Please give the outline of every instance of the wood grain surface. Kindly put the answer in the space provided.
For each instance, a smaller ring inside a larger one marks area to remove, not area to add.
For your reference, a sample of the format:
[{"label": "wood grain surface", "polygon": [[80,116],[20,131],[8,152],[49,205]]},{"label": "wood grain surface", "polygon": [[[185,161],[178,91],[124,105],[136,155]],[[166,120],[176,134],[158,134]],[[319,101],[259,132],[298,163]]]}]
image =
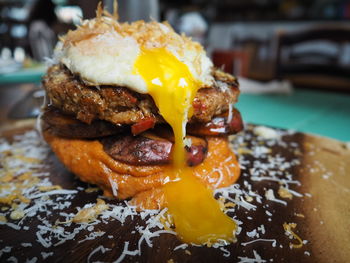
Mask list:
[{"label": "wood grain surface", "polygon": [[[280,136],[277,144],[274,138],[266,139],[259,137],[254,131],[255,125],[248,125],[243,133],[232,138],[234,150],[238,152],[242,167],[242,173],[237,186],[246,191],[250,189],[254,196],[259,195],[261,202],[257,198],[241,197],[256,208],[250,210],[236,204],[234,213],[228,214],[241,222],[241,231],[237,236],[237,241],[221,249],[210,247],[189,246],[185,249],[173,249],[182,244],[173,234],[163,234],[152,239],[153,246],[149,247],[144,241],[141,247],[141,255],[126,256],[123,262],[350,262],[350,151],[345,144],[331,139],[304,134],[275,130]],[[86,262],[89,256],[90,262],[112,262],[119,258],[127,241],[130,245],[129,249],[136,249],[140,236],[132,232],[136,225],[145,225],[140,217],[128,218],[122,226],[117,220],[99,224],[94,228],[107,233],[94,239],[81,242],[90,232],[85,229],[78,233],[75,238],[59,245],[45,248],[37,240],[35,226],[41,223],[43,219],[38,215],[25,220],[23,224],[30,227],[27,231],[14,229],[0,224],[0,250],[10,246],[12,251],[0,253],[0,262],[7,262],[13,256],[21,262],[37,257],[37,262]],[[53,184],[61,185],[65,189],[84,189],[91,187],[76,178],[64,168],[51,152],[45,161]],[[80,190],[71,201],[72,205],[63,211],[67,213],[76,212],[75,207],[81,207],[88,203],[95,203],[102,191],[89,193]],[[289,185],[290,189],[296,193],[291,199],[278,195],[282,183],[265,178],[272,178],[273,172],[281,174],[281,178],[290,179],[299,183]],[[24,128],[19,124],[2,129],[2,136],[10,140],[14,135],[23,133],[32,123],[24,123]],[[301,248],[293,248],[290,244],[298,244],[297,239],[289,238],[282,225],[286,223],[295,223],[293,230],[303,241]],[[266,196],[270,189],[276,198],[282,202],[273,201]],[[99,251],[91,256],[91,252],[102,245],[110,251]],[[53,222],[60,217],[54,210],[49,220]],[[47,258],[42,257],[42,252],[53,253]],[[109,200],[110,204],[121,203],[116,200]],[[23,243],[31,243],[30,247],[23,246]],[[248,261],[248,258],[255,258],[255,261]],[[293,165],[283,165],[293,162]],[[263,225],[264,231],[259,229]],[[259,233],[258,237],[253,231]]]}]

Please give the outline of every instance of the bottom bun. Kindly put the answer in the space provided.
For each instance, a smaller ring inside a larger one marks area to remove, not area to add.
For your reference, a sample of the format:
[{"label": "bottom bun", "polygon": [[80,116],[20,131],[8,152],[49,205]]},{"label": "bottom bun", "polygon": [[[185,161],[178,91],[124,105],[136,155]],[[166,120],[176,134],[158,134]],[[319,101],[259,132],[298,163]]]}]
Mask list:
[{"label": "bottom bun", "polygon": [[[98,140],[69,139],[55,136],[47,131],[42,134],[58,158],[66,167],[69,170],[85,182],[98,185],[103,190],[105,195],[110,196],[114,196],[119,199],[132,199],[130,203],[144,209],[159,209],[164,207],[164,196],[162,186],[174,177],[174,169],[172,165],[132,165],[120,162],[112,158],[104,151],[103,146]],[[230,149],[227,137],[207,137],[208,145],[208,151],[207,156],[203,162],[195,167],[191,167],[193,174],[204,184],[213,189],[225,187],[231,185],[238,179],[240,172],[240,168],[234,153]]]}]

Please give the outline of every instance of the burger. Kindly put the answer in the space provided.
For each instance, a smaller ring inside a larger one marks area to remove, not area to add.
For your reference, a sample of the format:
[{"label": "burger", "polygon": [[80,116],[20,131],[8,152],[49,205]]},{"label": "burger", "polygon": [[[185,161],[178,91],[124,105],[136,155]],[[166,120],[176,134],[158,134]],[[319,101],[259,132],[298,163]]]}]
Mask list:
[{"label": "burger", "polygon": [[[168,23],[149,22],[139,21],[131,23],[119,23],[116,13],[112,15],[104,11],[99,5],[96,18],[84,21],[76,30],[70,31],[60,39],[55,51],[53,62],[43,79],[43,86],[46,92],[47,102],[43,110],[41,118],[42,133],[55,154],[65,167],[85,182],[98,185],[103,191],[105,195],[127,200],[141,209],[160,209],[166,207],[173,216],[176,227],[180,228],[180,222],[185,214],[192,220],[197,216],[189,204],[194,206],[211,204],[215,206],[211,190],[233,184],[239,176],[239,166],[235,157],[229,146],[228,135],[238,133],[243,127],[239,111],[234,107],[240,92],[236,78],[215,68],[200,44],[183,35],[177,34]],[[214,211],[212,207],[201,206],[200,210]],[[213,222],[220,225],[220,219],[214,215]]]}]

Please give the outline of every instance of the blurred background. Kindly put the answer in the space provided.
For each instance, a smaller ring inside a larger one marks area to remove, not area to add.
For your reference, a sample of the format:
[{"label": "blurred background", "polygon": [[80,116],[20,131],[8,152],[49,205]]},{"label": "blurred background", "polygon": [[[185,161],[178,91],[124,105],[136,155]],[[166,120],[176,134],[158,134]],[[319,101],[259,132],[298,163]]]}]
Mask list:
[{"label": "blurred background", "polygon": [[[149,20],[166,20],[179,32],[183,32],[203,44],[216,66],[239,77],[242,93],[238,107],[241,111],[245,121],[261,124],[293,129],[327,136],[350,142],[350,1],[337,0],[118,0],[120,21]],[[51,56],[58,37],[79,24],[82,18],[91,18],[95,16],[96,7],[99,1],[65,0],[0,0],[0,119],[1,123],[20,118],[37,116],[44,95],[40,87],[40,80],[46,69],[45,60]],[[104,6],[112,12],[113,0],[104,0]]]}]

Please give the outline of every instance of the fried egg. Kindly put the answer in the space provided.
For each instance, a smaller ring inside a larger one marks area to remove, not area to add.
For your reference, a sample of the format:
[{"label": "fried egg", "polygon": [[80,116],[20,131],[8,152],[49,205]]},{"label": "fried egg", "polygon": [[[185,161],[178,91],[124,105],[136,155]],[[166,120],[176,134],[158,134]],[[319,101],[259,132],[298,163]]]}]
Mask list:
[{"label": "fried egg", "polygon": [[212,84],[213,79],[211,72],[213,65],[203,49],[197,42],[192,41],[187,37],[178,35],[167,23],[159,23],[154,21],[149,23],[138,21],[130,24],[126,23],[119,23],[107,17],[102,17],[102,20],[97,19],[85,21],[81,27],[74,31],[70,31],[62,41],[64,43],[58,47],[55,53],[57,60],[63,64],[73,73],[78,74],[87,84],[96,85],[104,85],[125,86],[134,91],[145,94],[149,92],[147,81],[139,74],[134,70],[134,66],[139,56],[145,53],[145,50],[151,50],[155,48],[162,48],[168,53],[172,54],[177,60],[186,65],[193,78],[204,86],[208,86]]}]

